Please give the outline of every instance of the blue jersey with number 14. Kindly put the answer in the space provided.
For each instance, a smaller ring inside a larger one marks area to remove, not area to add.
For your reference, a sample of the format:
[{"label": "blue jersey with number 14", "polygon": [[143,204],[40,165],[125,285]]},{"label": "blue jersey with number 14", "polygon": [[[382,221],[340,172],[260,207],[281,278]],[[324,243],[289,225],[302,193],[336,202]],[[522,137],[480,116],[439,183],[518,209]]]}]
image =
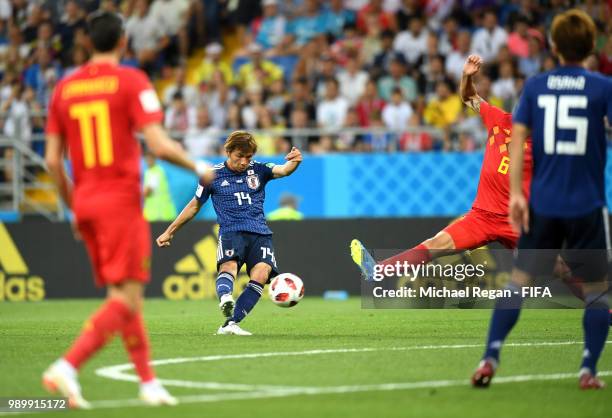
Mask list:
[{"label": "blue jersey with number 14", "polygon": [[210,196],[217,216],[217,221],[220,226],[220,235],[231,231],[250,232],[266,235],[273,234],[267,225],[264,214],[265,186],[273,177],[272,171],[273,163],[264,164],[256,161],[252,161],[244,172],[236,172],[229,169],[225,163],[214,166],[216,176],[212,183],[206,186],[199,184],[194,197],[203,205]]},{"label": "blue jersey with number 14", "polygon": [[530,128],[533,141],[533,175],[531,187],[530,203],[536,213],[553,217],[575,217],[583,215],[606,205],[605,194],[606,138],[604,115],[612,122],[612,80],[600,74],[591,72],[579,67],[565,66],[536,76],[527,81],[513,118],[513,122],[523,124]]}]

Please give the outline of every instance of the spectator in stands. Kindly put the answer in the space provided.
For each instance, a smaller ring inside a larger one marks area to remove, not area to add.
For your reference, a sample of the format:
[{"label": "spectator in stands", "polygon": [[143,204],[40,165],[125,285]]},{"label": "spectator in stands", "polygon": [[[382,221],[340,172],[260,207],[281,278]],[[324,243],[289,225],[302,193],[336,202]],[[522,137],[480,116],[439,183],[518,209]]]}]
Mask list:
[{"label": "spectator in stands", "polygon": [[153,0],[149,12],[155,21],[159,24],[162,29],[164,36],[168,37],[169,41],[163,52],[165,61],[172,66],[179,64],[179,60],[183,62],[186,61],[189,47],[187,28],[190,17],[190,0]]},{"label": "spectator in stands", "polygon": [[392,31],[386,30],[381,33],[381,51],[375,55],[372,62],[370,71],[373,78],[377,79],[385,74],[390,73],[391,61],[394,59],[402,61],[405,65],[405,58],[403,54],[394,50],[393,47],[393,43],[395,35]]},{"label": "spectator in stands", "polygon": [[542,66],[543,59],[540,44],[541,46],[540,40],[533,36],[529,36],[528,55],[525,57],[519,59],[519,71],[526,77],[530,77],[539,73]]},{"label": "spectator in stands", "polygon": [[410,22],[409,29],[399,33],[395,38],[393,46],[394,50],[402,53],[409,64],[415,64],[419,57],[427,52],[427,40],[429,33],[425,26],[421,17],[417,16],[413,16]]},{"label": "spectator in stands", "polygon": [[9,23],[8,28],[8,42],[6,45],[7,55],[9,50],[13,49],[15,54],[16,52],[18,60],[23,60],[27,59],[29,55],[31,50],[31,46],[24,42],[22,34],[18,26],[13,23]]},{"label": "spectator in stands", "polygon": [[406,76],[404,62],[394,57],[391,62],[389,75],[380,78],[378,82],[378,89],[380,97],[387,102],[391,99],[391,95],[394,88],[399,87],[402,91],[404,98],[411,102],[415,100],[417,96],[417,87],[413,78],[407,75]]},{"label": "spectator in stands", "polygon": [[52,92],[52,88],[61,75],[61,67],[56,63],[52,62],[49,51],[43,47],[39,47],[35,52],[35,62],[25,71],[24,78],[26,86],[30,88],[34,91],[36,100],[41,104],[46,106],[50,98]]},{"label": "spectator in stands", "polygon": [[319,127],[337,129],[341,128],[344,122],[349,106],[349,104],[347,100],[339,95],[339,84],[336,78],[327,79],[325,86],[325,99],[318,103],[316,113],[317,123]]},{"label": "spectator in stands", "polygon": [[461,78],[463,70],[463,66],[470,52],[471,38],[469,31],[465,30],[461,30],[457,36],[457,49],[449,53],[449,54],[446,58],[445,67],[446,73],[452,78],[455,83],[459,82]]},{"label": "spectator in stands", "polygon": [[[371,120],[371,127],[373,131],[365,134],[363,137],[364,151],[371,151],[378,152],[393,151],[396,147],[396,135],[388,132],[383,132],[386,130],[380,114],[373,113]],[[358,151],[359,147],[357,147]]]},{"label": "spectator in stands", "polygon": [[367,5],[366,5],[360,9],[357,15],[357,27],[362,33],[366,33],[367,15],[374,15],[377,19],[380,25],[383,30],[388,29],[393,31],[397,31],[397,23],[394,14],[386,12],[383,8],[383,0],[370,0]]},{"label": "spectator in stands", "polygon": [[263,53],[263,49],[260,44],[253,43],[248,47],[251,59],[250,61],[240,66],[237,77],[237,84],[244,90],[254,87],[268,88],[275,80],[283,79],[283,70],[279,66],[264,58]]},{"label": "spectator in stands", "polygon": [[494,10],[487,10],[483,16],[483,20],[482,27],[475,32],[472,39],[472,53],[480,55],[485,62],[489,62],[494,61],[502,45],[507,43],[508,36],[506,31],[497,24],[497,16]]},{"label": "spectator in stands", "polygon": [[527,17],[519,14],[514,21],[514,30],[508,37],[507,44],[512,55],[521,58],[526,58],[529,53],[529,48],[528,44],[529,36],[528,32],[529,26],[529,21]]},{"label": "spectator in stands", "polygon": [[197,118],[196,125],[193,129],[189,129],[185,135],[184,144],[186,149],[191,157],[195,159],[197,158],[213,156],[218,154],[221,145],[220,138],[220,133],[219,129],[211,125],[208,108],[205,106],[200,106],[197,110]]},{"label": "spectator in stands", "polygon": [[265,108],[269,111],[273,121],[277,122],[281,121],[282,117],[281,115],[287,103],[287,98],[285,92],[284,83],[282,79],[273,82],[269,89],[267,97],[265,101]]},{"label": "spectator in stands", "polygon": [[343,125],[343,129],[337,133],[334,150],[344,151],[348,151],[352,149],[356,143],[362,141],[361,135],[352,130],[359,127],[359,117],[356,108],[352,107],[348,109]]},{"label": "spectator in stands", "polygon": [[429,67],[427,72],[419,72],[420,76],[418,84],[419,93],[424,96],[426,100],[430,100],[436,93],[436,86],[439,81],[444,80],[447,76],[444,70],[444,59],[440,54],[431,58]]},{"label": "spectator in stands", "polygon": [[[308,111],[303,107],[297,106],[292,109],[290,116],[289,125],[293,130],[301,130],[313,128],[312,124],[309,119]],[[291,145],[299,148],[300,149],[306,149],[310,143],[318,141],[318,136],[305,133],[306,132],[295,132],[286,138]]]},{"label": "spectator in stands", "polygon": [[361,52],[362,63],[371,64],[376,56],[382,52],[381,28],[377,20],[374,16],[371,15],[367,17],[368,26],[367,24],[367,32],[363,40]]},{"label": "spectator in stands", "polygon": [[354,24],[346,24],[343,30],[343,38],[333,43],[330,49],[335,62],[340,66],[345,67],[350,56],[356,56],[361,63],[362,59],[361,55],[363,50],[363,39],[360,33]]},{"label": "spectator in stands", "polygon": [[458,120],[462,109],[462,103],[460,97],[454,92],[455,88],[450,80],[441,80],[436,85],[436,97],[430,101],[425,108],[424,117],[425,122],[435,127],[442,129],[447,129]]},{"label": "spectator in stands", "polygon": [[292,21],[289,26],[289,34],[290,40],[287,41],[288,44],[293,44],[292,52],[299,53],[299,49],[314,38],[325,34],[327,30],[327,23],[326,18],[321,12],[319,0],[304,0],[305,6],[305,10],[303,15],[299,16]]},{"label": "spectator in stands", "polygon": [[78,30],[85,31],[86,29],[86,25],[84,12],[76,0],[69,0],[65,2],[64,13],[58,26],[57,31],[60,37],[62,52],[62,62],[65,63],[70,61],[70,53],[73,47],[75,35]]},{"label": "spectator in stands", "polygon": [[515,70],[512,61],[505,61],[500,63],[499,68],[499,76],[497,80],[492,83],[492,93],[503,100],[506,104],[505,109],[508,109],[507,103],[513,99],[517,94],[515,86]]},{"label": "spectator in stands", "polygon": [[397,22],[398,30],[403,31],[408,30],[411,19],[416,16],[418,17],[422,17],[422,7],[419,0],[402,0],[401,5],[399,9],[396,14],[396,18]]},{"label": "spectator in stands", "polygon": [[349,105],[355,105],[358,100],[364,93],[366,84],[369,79],[368,73],[360,69],[360,65],[357,56],[350,56],[347,61],[346,68],[338,73],[337,79],[338,79],[340,86],[340,92],[343,97],[348,100]]},{"label": "spectator in stands", "polygon": [[612,75],[612,34],[608,34],[606,42],[599,55],[599,62],[600,64],[599,71],[608,76]]},{"label": "spectator in stands", "polygon": [[467,32],[469,35],[469,31],[460,28],[456,18],[451,15],[444,19],[443,28],[440,34],[439,39],[439,53],[445,56],[458,49],[458,38],[461,32]]},{"label": "spectator in stands", "polygon": [[223,51],[223,48],[221,44],[215,42],[206,46],[205,51],[205,56],[200,65],[196,70],[197,76],[197,84],[210,82],[215,72],[219,71],[222,75],[225,82],[229,85],[233,85],[233,73],[230,65],[221,59],[221,55]]},{"label": "spectator in stands", "polygon": [[385,101],[380,98],[378,94],[378,90],[376,86],[376,82],[373,80],[369,80],[366,84],[365,91],[358,103],[357,102],[356,111],[358,115],[359,123],[360,127],[369,127],[371,124],[371,118],[374,113],[379,114],[381,113],[385,105]]},{"label": "spectator in stands", "polygon": [[400,137],[398,144],[398,149],[402,151],[408,151],[412,152],[427,151],[432,149],[433,143],[431,135],[427,132],[422,130],[420,127],[420,119],[417,113],[413,113],[408,121],[407,128],[408,128]]},{"label": "spectator in stands", "polygon": [[382,119],[386,127],[391,130],[398,132],[402,132],[407,125],[413,113],[413,110],[409,103],[404,100],[401,88],[394,88],[392,94],[390,102],[385,105],[382,112]]},{"label": "spectator in stands", "polygon": [[293,128],[293,123],[292,112],[296,109],[300,109],[304,111],[306,115],[306,124],[314,121],[316,117],[316,108],[309,89],[307,80],[303,79],[297,79],[292,83],[292,87],[290,90],[291,95],[289,99],[285,104],[282,113],[288,127]]},{"label": "spectator in stands", "polygon": [[356,19],[355,12],[344,7],[344,0],[330,0],[328,4],[325,5],[325,9],[323,13],[326,24],[326,31],[337,39],[343,37],[343,28],[348,24],[356,24]]},{"label": "spectator in stands", "polygon": [[288,23],[286,17],[279,13],[278,4],[278,0],[262,0],[263,12],[263,18],[260,23],[256,34],[255,41],[268,51],[268,55],[282,55],[284,52],[284,42],[288,33]]},{"label": "spectator in stands", "polygon": [[21,30],[25,42],[30,44],[35,43],[38,33],[38,27],[42,24],[44,20],[43,11],[39,5],[35,3],[31,3],[28,8],[27,19]]},{"label": "spectator in stands", "polygon": [[155,63],[158,59],[159,53],[169,45],[170,40],[163,28],[162,23],[156,16],[149,12],[149,0],[135,0],[134,11],[126,23],[126,33],[130,42],[130,47],[134,52],[140,66],[145,69],[150,73],[155,69]]},{"label": "spectator in stands", "polygon": [[174,69],[174,83],[166,88],[163,95],[163,102],[165,106],[170,106],[175,99],[176,93],[180,91],[182,99],[190,107],[197,107],[199,102],[199,95],[197,89],[193,86],[187,83],[187,70],[185,66],[180,66]]},{"label": "spectator in stands", "polygon": [[206,89],[205,93],[202,97],[202,103],[208,107],[210,118],[213,126],[220,129],[226,128],[229,112],[232,105],[235,101],[237,96],[236,91],[228,86],[221,71],[216,71],[213,75],[211,81],[205,85]]},{"label": "spectator in stands", "polygon": [[54,29],[52,23],[48,21],[44,21],[38,26],[37,31],[37,36],[35,40],[31,44],[33,50],[39,47],[42,47],[48,50],[53,60],[60,58],[61,46],[60,39],[54,33]]},{"label": "spectator in stands", "polygon": [[434,32],[430,32],[427,37],[426,48],[426,52],[420,56],[414,66],[414,68],[418,69],[421,73],[426,74],[430,71],[431,62],[436,58],[441,57],[443,61],[445,57],[440,53],[439,48],[439,44],[438,37]]},{"label": "spectator in stands", "polygon": [[263,89],[261,87],[253,86],[245,91],[246,102],[241,109],[241,119],[246,129],[249,130],[256,129],[259,123],[259,118],[264,107]]},{"label": "spectator in stands", "polygon": [[187,104],[180,90],[177,90],[172,97],[172,101],[169,107],[166,111],[165,116],[164,126],[174,138],[181,138],[190,130],[196,128],[197,112],[196,108]]},{"label": "spectator in stands", "polygon": [[89,59],[89,54],[86,48],[79,45],[77,45],[73,48],[70,65],[65,68],[63,72],[63,76],[66,77],[73,73],[77,68],[86,63]]},{"label": "spectator in stands", "polygon": [[314,88],[316,99],[320,101],[325,97],[325,87],[328,79],[332,78],[336,78],[336,70],[337,66],[335,60],[331,55],[327,54],[321,54],[315,74],[312,74]]},{"label": "spectator in stands", "polygon": [[158,164],[155,155],[148,150],[145,154],[146,168],[144,174],[144,188],[143,193],[144,197],[143,214],[144,218],[149,222],[160,221],[171,221],[176,217],[177,211],[172,199],[166,174],[162,167]]}]

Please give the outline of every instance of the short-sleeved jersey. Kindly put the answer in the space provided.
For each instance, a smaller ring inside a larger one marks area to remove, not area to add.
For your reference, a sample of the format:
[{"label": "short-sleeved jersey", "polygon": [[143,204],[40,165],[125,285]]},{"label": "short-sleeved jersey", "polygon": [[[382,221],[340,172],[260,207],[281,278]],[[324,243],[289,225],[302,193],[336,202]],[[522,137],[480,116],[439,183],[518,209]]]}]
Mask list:
[{"label": "short-sleeved jersey", "polygon": [[527,81],[514,116],[514,122],[523,124],[530,128],[533,141],[534,174],[531,189],[530,203],[536,213],[553,217],[578,217],[606,205],[604,175],[606,163],[606,140],[604,116],[612,119],[612,82],[610,78],[586,70],[581,67],[565,66],[534,77]]},{"label": "short-sleeved jersey", "polygon": [[[488,133],[476,199],[473,203],[473,207],[499,214],[507,214],[509,201],[509,158],[508,147],[511,140],[512,115],[482,100],[480,104],[480,114]],[[525,153],[523,173],[523,192],[528,196],[532,170],[531,149],[531,141],[529,138],[525,144]]]},{"label": "short-sleeved jersey", "polygon": [[265,164],[252,160],[247,169],[242,172],[236,172],[229,169],[226,163],[219,164],[214,167],[216,177],[210,185],[199,184],[194,197],[203,205],[210,196],[217,216],[217,221],[220,226],[220,236],[227,232],[238,231],[256,233],[266,235],[273,234],[266,222],[264,212],[265,186],[273,177],[272,171],[273,163]]},{"label": "short-sleeved jersey", "polygon": [[161,121],[163,117],[157,96],[145,74],[140,70],[103,63],[89,63],[56,85],[50,104],[46,132],[50,134],[58,134],[67,144],[72,165],[74,181],[73,209],[78,213],[78,209],[88,205],[98,205],[101,198],[110,205],[120,203],[138,209],[141,205],[141,168],[141,149],[134,132],[148,123]]}]

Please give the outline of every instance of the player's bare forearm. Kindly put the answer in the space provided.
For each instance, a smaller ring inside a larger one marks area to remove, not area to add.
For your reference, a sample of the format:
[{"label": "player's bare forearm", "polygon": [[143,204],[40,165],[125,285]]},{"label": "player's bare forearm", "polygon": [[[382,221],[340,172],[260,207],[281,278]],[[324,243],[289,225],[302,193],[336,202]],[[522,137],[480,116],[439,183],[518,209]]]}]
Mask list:
[{"label": "player's bare forearm", "polygon": [[187,223],[196,216],[200,209],[201,205],[197,199],[193,198],[183,209],[176,219],[175,219],[167,229],[167,231],[173,234],[180,229],[183,225]]},{"label": "player's bare forearm", "polygon": [[479,71],[482,64],[482,58],[476,55],[470,55],[464,65],[463,71],[460,83],[460,95],[463,103],[477,112],[480,110],[480,103],[483,99],[478,95],[473,78]]},{"label": "player's bare forearm", "polygon": [[302,161],[302,155],[300,151],[294,146],[285,158],[287,160],[286,164],[274,166],[272,169],[272,173],[274,178],[278,178],[285,177],[290,175],[297,169],[299,165]]},{"label": "player's bare forearm", "polygon": [[51,177],[54,183],[57,187],[61,197],[68,207],[71,207],[72,203],[72,182],[68,177],[65,171],[63,161],[65,149],[62,139],[59,135],[51,134],[47,136],[46,141],[45,162]]},{"label": "player's bare forearm", "polygon": [[202,179],[209,184],[214,178],[214,173],[208,164],[202,161],[195,162],[190,158],[181,145],[170,138],[160,124],[156,123],[152,123],[143,127],[143,132],[147,146],[156,156],[176,165],[196,173]]},{"label": "player's bare forearm", "polygon": [[510,194],[522,195],[522,181],[524,158],[524,146],[525,140],[528,134],[528,130],[525,125],[518,123],[514,123],[512,129],[512,137],[511,142],[509,145],[509,154],[510,160],[509,164],[510,186]]}]

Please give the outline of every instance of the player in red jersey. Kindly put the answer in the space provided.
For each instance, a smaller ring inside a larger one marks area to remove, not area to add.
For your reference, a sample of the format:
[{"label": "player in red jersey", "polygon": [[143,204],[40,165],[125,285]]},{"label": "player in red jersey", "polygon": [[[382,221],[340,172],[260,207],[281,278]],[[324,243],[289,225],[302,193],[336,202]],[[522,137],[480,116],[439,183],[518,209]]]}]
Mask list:
[{"label": "player in red jersey", "polygon": [[[94,51],[91,61],[56,85],[50,104],[46,133],[46,163],[63,199],[73,210],[77,229],[84,241],[92,264],[97,285],[108,289],[106,302],[88,319],[82,332],[64,356],[51,365],[43,375],[43,386],[53,392],[58,391],[69,400],[70,406],[86,408],[90,405],[83,399],[77,377],[78,369],[117,334],[121,335],[125,347],[140,378],[140,397],[147,405],[175,404],[176,400],[158,382],[149,363],[150,353],[148,338],[143,322],[142,309],[144,290],[150,274],[151,241],[149,227],[142,215],[142,198],[140,177],[141,149],[134,133],[140,129],[149,149],[158,156],[194,172],[205,181],[212,181],[213,174],[206,163],[191,161],[179,145],[169,138],[161,126],[162,114],[158,99],[147,77],[142,71],[119,66],[120,56],[127,44],[121,17],[110,12],[96,12],[88,18],[88,32]],[[66,175],[63,161],[67,150],[72,164],[74,184]]]},{"label": "player in red jersey", "polygon": [[[477,194],[470,211],[444,229],[415,247],[379,262],[375,263],[363,245],[356,239],[351,242],[351,254],[355,263],[359,265],[367,280],[372,280],[374,264],[387,265],[428,263],[435,258],[454,253],[477,248],[495,241],[510,249],[515,248],[518,238],[518,233],[514,231],[508,219],[509,180],[507,175],[509,166],[508,147],[511,135],[512,115],[488,103],[478,95],[473,80],[482,65],[482,59],[476,55],[470,55],[465,63],[460,88],[460,94],[463,102],[469,107],[480,114],[488,134]],[[529,194],[532,167],[531,154],[531,142],[529,138],[526,142],[526,157],[523,176],[523,188],[525,195]]]}]

